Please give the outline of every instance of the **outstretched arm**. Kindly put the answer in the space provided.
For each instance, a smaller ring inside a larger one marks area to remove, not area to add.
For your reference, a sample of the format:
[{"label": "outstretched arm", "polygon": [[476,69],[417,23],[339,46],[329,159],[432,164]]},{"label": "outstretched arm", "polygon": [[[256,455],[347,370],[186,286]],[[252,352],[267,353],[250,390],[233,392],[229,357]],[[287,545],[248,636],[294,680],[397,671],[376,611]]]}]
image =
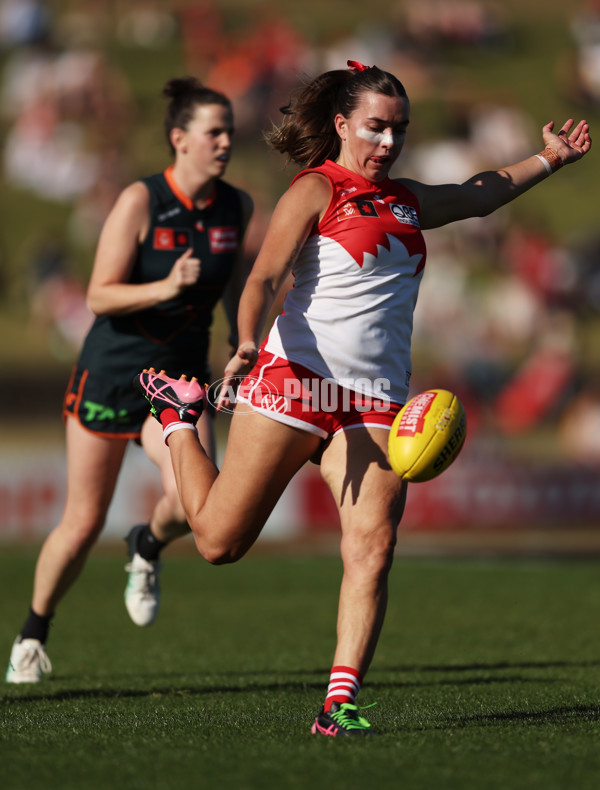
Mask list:
[{"label": "outstretched arm", "polygon": [[554,122],[550,122],[543,127],[542,134],[545,147],[541,152],[517,163],[495,171],[488,171],[477,174],[462,184],[451,184],[432,186],[409,180],[403,181],[418,197],[421,207],[421,228],[426,229],[439,227],[448,223],[476,216],[485,216],[513,200],[563,166],[579,160],[590,150],[591,142],[588,123],[582,119],[576,126],[570,118],[563,125],[558,133],[554,133]]}]

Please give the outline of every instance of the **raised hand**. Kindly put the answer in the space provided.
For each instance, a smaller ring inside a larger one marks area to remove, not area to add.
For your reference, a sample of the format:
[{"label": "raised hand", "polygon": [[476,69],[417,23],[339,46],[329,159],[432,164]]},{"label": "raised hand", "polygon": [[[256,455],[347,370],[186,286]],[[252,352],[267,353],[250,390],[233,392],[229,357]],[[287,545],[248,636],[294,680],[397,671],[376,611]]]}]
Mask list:
[{"label": "raised hand", "polygon": [[573,119],[568,119],[557,133],[554,133],[554,122],[552,121],[545,125],[542,130],[545,147],[549,148],[558,155],[563,165],[571,163],[580,159],[590,150],[592,141],[589,132],[589,125],[587,121],[581,119],[575,127]]}]

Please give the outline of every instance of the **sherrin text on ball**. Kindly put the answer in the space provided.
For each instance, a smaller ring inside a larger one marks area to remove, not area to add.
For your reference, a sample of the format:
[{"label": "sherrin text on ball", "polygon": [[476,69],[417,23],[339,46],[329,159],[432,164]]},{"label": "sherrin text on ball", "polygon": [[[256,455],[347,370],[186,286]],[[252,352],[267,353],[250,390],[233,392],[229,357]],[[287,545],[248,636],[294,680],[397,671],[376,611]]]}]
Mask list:
[{"label": "sherrin text on ball", "polygon": [[457,457],[464,444],[466,433],[466,416],[464,408],[458,397],[448,390],[440,389],[432,389],[419,394],[408,401],[395,418],[389,434],[388,447],[390,463],[394,471],[405,480],[411,482],[424,482],[435,478],[449,467]]}]

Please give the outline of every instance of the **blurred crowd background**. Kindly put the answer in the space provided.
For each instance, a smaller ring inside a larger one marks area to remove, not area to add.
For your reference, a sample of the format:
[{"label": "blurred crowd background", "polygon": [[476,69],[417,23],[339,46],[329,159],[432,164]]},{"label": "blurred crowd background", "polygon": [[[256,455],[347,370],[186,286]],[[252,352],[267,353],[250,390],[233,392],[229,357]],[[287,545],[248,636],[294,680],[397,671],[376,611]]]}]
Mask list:
[{"label": "blurred crowd background", "polygon": [[[431,182],[462,181],[479,170],[501,166],[540,150],[542,125],[582,117],[600,129],[600,0],[576,0],[567,8],[557,0],[504,0],[370,0],[369,4],[311,0],[281,2],[257,0],[0,0],[0,165],[2,173],[0,240],[0,350],[5,438],[15,424],[60,420],[60,402],[68,371],[91,319],[84,302],[98,232],[120,189],[137,177],[163,169],[170,162],[162,128],[162,85],[171,77],[191,73],[233,98],[236,116],[236,146],[227,178],[252,192],[258,209],[247,240],[247,255],[255,255],[273,205],[295,173],[262,142],[262,135],[303,76],[343,66],[349,58],[393,71],[404,83],[412,103],[412,121],[406,148],[393,173]],[[562,459],[589,469],[600,467],[600,215],[598,200],[600,157],[594,149],[584,162],[555,174],[547,183],[489,218],[464,222],[428,234],[429,256],[416,318],[413,392],[433,385],[456,390],[467,407],[471,436],[507,444],[523,457]],[[219,318],[215,327],[214,369],[216,373],[227,353]]]}]

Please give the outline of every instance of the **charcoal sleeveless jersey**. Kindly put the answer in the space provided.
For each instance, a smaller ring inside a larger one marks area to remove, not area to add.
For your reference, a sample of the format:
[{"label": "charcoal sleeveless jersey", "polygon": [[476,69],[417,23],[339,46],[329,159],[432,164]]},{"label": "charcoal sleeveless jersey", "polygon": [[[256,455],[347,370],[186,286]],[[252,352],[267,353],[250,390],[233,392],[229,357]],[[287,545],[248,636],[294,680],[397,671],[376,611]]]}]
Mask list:
[{"label": "charcoal sleeveless jersey", "polygon": [[426,249],[419,222],[420,207],[414,194],[398,181],[388,179],[374,184],[328,159],[321,167],[300,172],[295,180],[311,172],[323,173],[332,184],[333,194],[327,211],[308,239],[293,267],[294,285],[286,296],[282,315],[277,318],[264,344],[267,351],[300,364],[351,389],[376,397],[386,397],[400,404],[407,400],[411,370],[411,342],[413,315],[426,258]]},{"label": "charcoal sleeveless jersey", "polygon": [[205,366],[214,307],[222,295],[234,266],[242,234],[242,209],[238,191],[224,182],[217,181],[213,200],[206,209],[196,209],[190,200],[177,189],[169,171],[142,179],[149,191],[151,221],[146,239],[140,246],[130,279],[130,283],[144,283],[165,278],[177,260],[190,246],[201,261],[199,281],[174,299],[150,309],[124,316],[98,316],[94,322],[81,352],[80,365],[93,370],[106,370],[118,376],[121,368],[126,369],[126,375],[142,366],[164,367],[169,372],[197,375]]},{"label": "charcoal sleeveless jersey", "polygon": [[130,279],[132,283],[150,282],[165,278],[177,260],[190,246],[201,261],[199,281],[174,299],[150,309],[124,316],[100,316],[96,318],[84,342],[65,401],[65,411],[73,414],[84,397],[95,408],[94,415],[102,414],[101,406],[106,406],[105,413],[122,416],[112,424],[90,417],[90,409],[79,408],[79,419],[90,429],[100,432],[126,434],[128,430],[137,431],[139,419],[132,416],[134,411],[131,394],[138,399],[141,409],[147,413],[147,403],[132,388],[132,377],[146,367],[164,369],[171,375],[197,376],[202,382],[208,378],[207,361],[210,332],[214,308],[222,295],[233,270],[243,235],[243,210],[238,190],[223,181],[217,179],[212,200],[206,208],[197,210],[189,198],[179,190],[172,177],[172,169],[142,179],[150,194],[150,225],[146,239],[140,245]]}]

